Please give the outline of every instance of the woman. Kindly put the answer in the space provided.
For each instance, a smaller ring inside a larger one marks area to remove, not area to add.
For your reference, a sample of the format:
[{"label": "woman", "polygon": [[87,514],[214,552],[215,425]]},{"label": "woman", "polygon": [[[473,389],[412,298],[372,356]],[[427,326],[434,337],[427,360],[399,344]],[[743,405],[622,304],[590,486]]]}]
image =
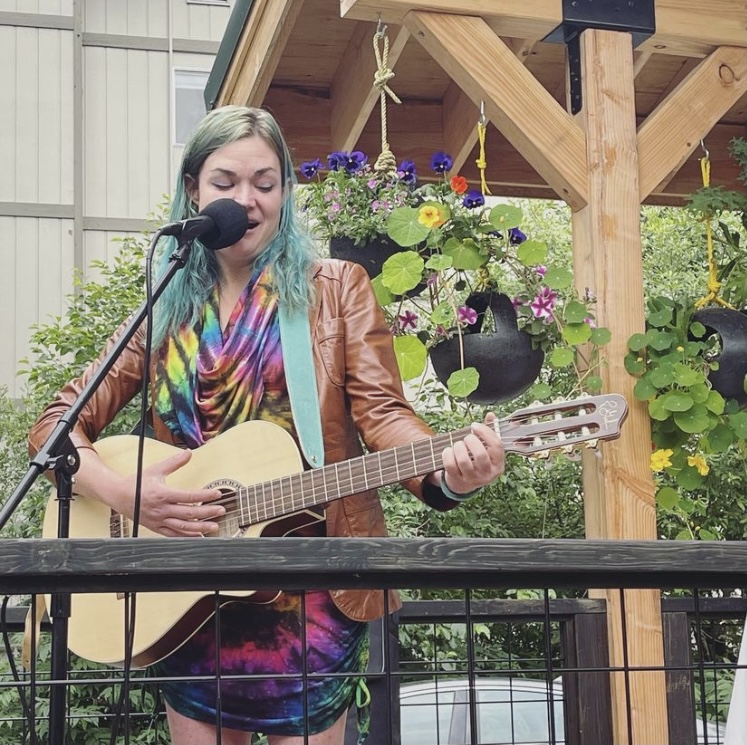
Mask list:
[{"label": "woman", "polygon": [[[371,451],[387,449],[432,435],[403,397],[389,333],[364,270],[350,263],[315,260],[311,241],[297,226],[293,203],[294,172],[286,143],[272,115],[259,109],[229,106],[208,113],[186,146],[171,213],[175,221],[193,216],[217,199],[230,198],[245,208],[250,227],[235,245],[211,253],[196,241],[185,268],[179,271],[156,306],[151,400],[155,438],[185,447],[178,454],[145,470],[141,493],[140,523],[165,536],[203,536],[217,532],[224,511],[216,489],[183,490],[167,486],[165,477],[189,461],[192,449],[236,424],[254,418],[269,419],[297,437],[284,371],[278,308],[308,316],[326,463],[337,462],[360,455],[359,437]],[[254,731],[266,733],[272,745],[303,743],[342,745],[346,712],[354,696],[355,673],[365,669],[367,621],[382,616],[385,605],[381,591],[307,592],[304,607],[307,672],[339,674],[311,679],[305,696],[299,678],[290,681],[278,674],[302,671],[300,596],[286,592],[268,606],[233,603],[222,609],[220,622],[221,674],[266,674],[266,680],[221,680],[221,720],[217,723],[215,686],[207,683],[168,683],[163,686],[173,744],[200,745],[215,741],[217,725],[225,745],[245,745]],[[91,444],[114,416],[138,391],[142,380],[144,331],[140,329],[79,418],[71,438],[82,456],[75,491],[103,502],[120,514],[133,516],[134,477],[121,477],[99,459]],[[444,471],[406,481],[405,486],[431,506],[444,511],[502,474],[504,464],[503,447],[492,427],[478,423],[468,437],[443,452]],[[375,490],[330,502],[315,532],[330,536],[385,536],[384,517]],[[157,667],[159,676],[215,675],[215,633],[212,621]],[[60,392],[30,432],[31,449],[37,451],[90,376],[90,369]],[[397,595],[390,595],[388,608],[398,608]]]}]

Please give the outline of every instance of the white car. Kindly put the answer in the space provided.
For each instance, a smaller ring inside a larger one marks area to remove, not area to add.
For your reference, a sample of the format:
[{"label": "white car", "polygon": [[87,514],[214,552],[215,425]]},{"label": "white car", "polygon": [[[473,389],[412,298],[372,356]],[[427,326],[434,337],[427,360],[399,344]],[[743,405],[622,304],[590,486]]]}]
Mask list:
[{"label": "white car", "polygon": [[[475,679],[475,692],[477,735],[475,742],[496,745],[564,745],[565,741],[562,682],[558,679],[551,684],[541,681],[508,677],[495,677]],[[400,693],[401,745],[471,745],[471,734],[469,681],[466,677],[401,685]],[[699,745],[723,745],[725,727],[708,722],[705,726],[705,736],[702,723],[699,719],[696,723]],[[549,717],[551,705],[554,712],[554,718]]]}]

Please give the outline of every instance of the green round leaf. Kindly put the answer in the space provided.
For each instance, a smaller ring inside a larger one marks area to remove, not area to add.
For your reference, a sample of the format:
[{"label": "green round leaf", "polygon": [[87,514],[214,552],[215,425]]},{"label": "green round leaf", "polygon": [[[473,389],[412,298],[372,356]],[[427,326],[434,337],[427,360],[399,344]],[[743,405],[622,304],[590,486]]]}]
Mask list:
[{"label": "green round leaf", "polygon": [[692,385],[689,390],[689,393],[695,403],[705,403],[709,396],[711,391],[711,389],[704,382],[698,384]]},{"label": "green round leaf", "polygon": [[634,395],[638,400],[647,401],[654,397],[657,393],[657,389],[645,377],[636,382],[633,391]]},{"label": "green round leaf", "polygon": [[678,492],[671,487],[664,487],[656,493],[656,502],[664,510],[670,511],[679,503],[680,499]]},{"label": "green round leaf", "polygon": [[572,345],[578,345],[589,341],[591,334],[591,329],[589,325],[585,323],[574,323],[566,325],[563,329],[562,336],[565,341]]},{"label": "green round leaf", "polygon": [[660,389],[665,388],[672,385],[674,378],[673,370],[671,366],[667,365],[662,365],[657,368],[649,370],[648,377],[652,385]]},{"label": "green round leaf", "polygon": [[592,330],[590,341],[597,346],[603,346],[609,343],[611,339],[611,333],[609,329],[605,327],[597,327]]},{"label": "green round leaf", "polygon": [[567,323],[583,323],[588,316],[588,312],[586,306],[579,301],[573,300],[567,304],[564,313],[564,318]]},{"label": "green round leaf", "polygon": [[715,414],[720,415],[724,413],[725,405],[725,401],[721,394],[714,390],[711,390],[705,403],[707,409]]},{"label": "green round leaf", "polygon": [[442,252],[447,256],[451,257],[454,269],[467,270],[475,270],[483,266],[487,262],[487,257],[481,254],[476,244],[471,240],[460,241],[456,238],[449,238],[442,248]]},{"label": "green round leaf", "polygon": [[633,351],[637,352],[643,349],[647,346],[647,339],[646,334],[638,333],[631,336],[628,341],[628,348]]},{"label": "green round leaf", "polygon": [[425,240],[431,229],[420,223],[418,220],[419,209],[412,207],[402,207],[394,210],[387,220],[387,235],[395,241],[399,246],[408,247],[413,246]]},{"label": "green round leaf", "polygon": [[520,225],[523,217],[521,209],[510,205],[500,204],[491,209],[488,218],[489,222],[498,230],[505,230],[516,227]]},{"label": "green round leaf", "polygon": [[705,335],[706,331],[706,327],[701,323],[697,321],[695,321],[690,324],[689,333],[697,339],[701,339]]},{"label": "green round leaf", "polygon": [[695,385],[704,381],[704,376],[702,372],[695,370],[688,365],[683,363],[676,363],[673,367],[674,382],[680,386],[687,387]]},{"label": "green round leaf", "polygon": [[530,239],[525,241],[518,246],[516,253],[517,257],[522,264],[526,266],[535,266],[545,264],[548,252],[546,243],[539,241]]},{"label": "green round leaf", "polygon": [[441,253],[437,253],[429,257],[425,263],[426,268],[436,271],[442,271],[449,268],[453,265],[453,260],[452,258]]},{"label": "green round leaf", "polygon": [[422,279],[425,261],[417,252],[410,251],[396,253],[385,261],[382,270],[382,284],[395,295],[401,295],[416,287]]},{"label": "green round leaf", "polygon": [[652,313],[646,318],[648,325],[656,327],[665,327],[672,319],[672,308],[666,308]]},{"label": "green round leaf", "polygon": [[393,294],[383,285],[381,273],[372,279],[372,284],[378,305],[384,306],[394,302],[395,299]]},{"label": "green round leaf", "polygon": [[442,301],[434,308],[431,314],[431,321],[436,325],[451,326],[455,319],[454,309],[448,301]]},{"label": "green round leaf", "polygon": [[547,383],[540,383],[533,386],[532,387],[529,392],[530,398],[541,401],[550,398],[553,394],[552,388]]},{"label": "green round leaf", "polygon": [[409,380],[418,377],[423,374],[427,361],[427,349],[421,340],[414,336],[397,336],[393,338],[394,349],[401,376],[403,380]]},{"label": "green round leaf", "polygon": [[675,340],[675,336],[671,332],[665,331],[649,331],[646,335],[649,346],[658,351],[663,351],[671,348],[672,345]]},{"label": "green round leaf", "polygon": [[447,383],[449,394],[455,397],[466,397],[477,389],[479,382],[479,372],[473,367],[468,367],[464,369],[456,371],[449,376]]},{"label": "green round leaf", "polygon": [[574,351],[566,347],[555,347],[549,356],[548,363],[555,368],[560,368],[568,366],[572,364],[574,359]]},{"label": "green round leaf", "polygon": [[678,427],[685,432],[693,434],[706,431],[709,427],[710,421],[706,407],[701,404],[694,404],[691,408],[686,411],[674,414],[674,420]]},{"label": "green round leaf", "polygon": [[637,353],[628,353],[624,358],[624,365],[627,372],[632,375],[639,375],[643,373],[645,369],[644,361],[639,357]]},{"label": "green round leaf", "polygon": [[666,410],[674,412],[682,412],[687,411],[693,407],[694,403],[692,398],[686,394],[678,392],[671,392],[664,395],[661,400],[662,405]]},{"label": "green round leaf", "polygon": [[734,436],[731,429],[727,426],[722,424],[716,427],[707,434],[707,441],[711,450],[716,453],[721,453],[726,451],[734,441]]},{"label": "green round leaf", "polygon": [[659,421],[663,421],[671,417],[671,412],[665,409],[662,404],[661,398],[656,398],[649,402],[648,408],[650,417],[655,420]]},{"label": "green round leaf", "polygon": [[549,267],[544,277],[544,281],[547,286],[554,290],[565,289],[571,286],[573,281],[573,276],[572,272],[564,267]]},{"label": "green round leaf", "polygon": [[584,385],[587,390],[591,392],[598,392],[602,390],[604,383],[603,379],[599,376],[588,376],[584,381]]},{"label": "green round leaf", "polygon": [[678,473],[676,479],[679,486],[683,489],[690,491],[695,489],[703,485],[705,478],[698,473],[697,469],[690,466],[686,466]]}]

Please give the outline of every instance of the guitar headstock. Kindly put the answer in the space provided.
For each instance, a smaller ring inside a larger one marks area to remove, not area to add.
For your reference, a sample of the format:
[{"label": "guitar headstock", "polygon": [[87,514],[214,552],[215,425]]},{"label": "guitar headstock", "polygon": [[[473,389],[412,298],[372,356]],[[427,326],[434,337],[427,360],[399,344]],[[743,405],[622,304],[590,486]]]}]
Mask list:
[{"label": "guitar headstock", "polygon": [[610,440],[620,437],[620,427],[627,414],[627,402],[621,394],[606,394],[579,398],[573,400],[527,407],[517,410],[499,422],[500,432],[506,451],[530,455],[556,449],[571,450],[581,443],[586,443],[590,447],[595,446],[597,440]]}]

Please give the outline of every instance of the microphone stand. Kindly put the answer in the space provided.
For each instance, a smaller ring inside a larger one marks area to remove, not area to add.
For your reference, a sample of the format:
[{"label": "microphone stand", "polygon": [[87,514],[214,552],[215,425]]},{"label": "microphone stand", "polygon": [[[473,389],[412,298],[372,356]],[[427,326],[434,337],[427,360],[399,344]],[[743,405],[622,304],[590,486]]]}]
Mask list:
[{"label": "microphone stand", "polygon": [[[100,385],[140,326],[147,313],[147,303],[144,302],[131,319],[76,400],[63,416],[36,455],[31,459],[29,469],[0,512],[0,531],[39,475],[48,469],[55,472],[58,507],[58,538],[69,538],[70,506],[72,496],[73,476],[80,464],[79,455],[70,438],[70,434],[83,408]],[[52,643],[50,661],[49,745],[65,745],[66,693],[64,682],[67,678],[68,625],[71,603],[70,593],[53,593],[51,599],[49,614],[52,624]],[[170,258],[170,263],[152,292],[153,303],[157,300],[178,270],[185,266],[194,236],[183,235],[178,238],[178,246]],[[158,241],[171,226],[166,226],[155,233],[151,243],[151,252]]]}]

